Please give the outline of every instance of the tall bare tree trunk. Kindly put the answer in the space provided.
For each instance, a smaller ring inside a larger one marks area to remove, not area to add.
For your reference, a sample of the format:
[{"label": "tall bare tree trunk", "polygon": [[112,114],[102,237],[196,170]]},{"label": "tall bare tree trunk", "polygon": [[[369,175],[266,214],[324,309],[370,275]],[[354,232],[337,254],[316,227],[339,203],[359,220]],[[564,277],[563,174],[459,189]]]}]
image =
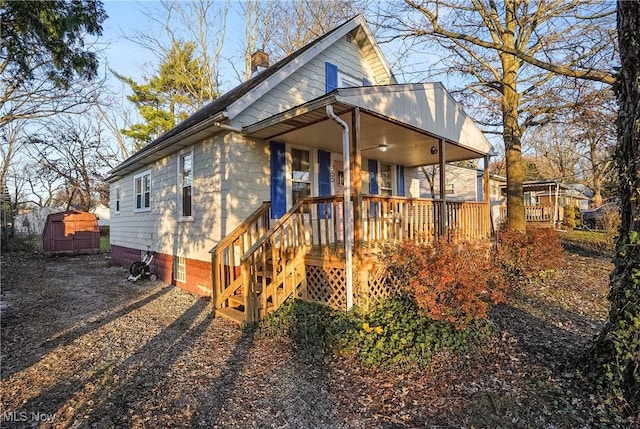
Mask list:
[{"label": "tall bare tree trunk", "polygon": [[[518,77],[521,62],[516,56],[501,52],[500,56],[503,70],[502,88],[503,102],[502,106],[503,118],[503,135],[506,153],[507,175],[507,225],[510,230],[526,231],[526,226],[523,191],[524,171],[521,150],[521,131],[519,125],[518,117],[520,102],[520,96],[517,89]],[[502,35],[503,43],[507,46],[515,46],[514,36],[516,27],[515,12],[515,6],[511,5],[505,8],[506,14],[506,30]]]}]

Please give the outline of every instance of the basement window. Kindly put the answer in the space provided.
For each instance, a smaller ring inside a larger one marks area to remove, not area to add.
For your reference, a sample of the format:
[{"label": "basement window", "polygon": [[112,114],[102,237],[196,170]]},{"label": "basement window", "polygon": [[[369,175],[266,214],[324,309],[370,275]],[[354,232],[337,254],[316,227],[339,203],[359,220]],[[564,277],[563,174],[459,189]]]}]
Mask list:
[{"label": "basement window", "polygon": [[185,283],[186,281],[186,258],[183,256],[178,256],[174,258],[174,281]]}]

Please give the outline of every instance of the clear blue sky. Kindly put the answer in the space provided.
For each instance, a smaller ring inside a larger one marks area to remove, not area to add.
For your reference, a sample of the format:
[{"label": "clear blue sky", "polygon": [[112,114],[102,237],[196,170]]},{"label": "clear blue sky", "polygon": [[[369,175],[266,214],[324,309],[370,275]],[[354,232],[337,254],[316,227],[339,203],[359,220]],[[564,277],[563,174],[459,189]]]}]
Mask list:
[{"label": "clear blue sky", "polygon": [[[149,51],[124,38],[124,36],[131,35],[135,31],[145,31],[151,28],[149,18],[142,13],[142,9],[159,7],[161,3],[153,1],[107,1],[103,3],[109,18],[103,23],[103,35],[100,41],[107,44],[103,60],[106,65],[117,72],[136,79],[140,79],[144,71],[151,73],[157,65],[157,61]],[[244,26],[243,19],[237,11],[239,2],[232,2],[227,18],[226,34],[222,56],[226,58],[239,55],[239,48]],[[221,60],[221,66],[223,70],[223,90],[227,90],[236,85],[235,74],[228,61]]]}]

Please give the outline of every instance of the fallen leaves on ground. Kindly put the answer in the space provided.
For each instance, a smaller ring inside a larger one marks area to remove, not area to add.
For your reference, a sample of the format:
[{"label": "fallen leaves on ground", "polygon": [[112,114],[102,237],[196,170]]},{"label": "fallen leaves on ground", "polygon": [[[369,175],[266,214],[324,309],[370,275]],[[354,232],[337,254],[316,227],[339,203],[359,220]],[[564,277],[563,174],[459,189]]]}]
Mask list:
[{"label": "fallen leaves on ground", "polygon": [[465,355],[438,354],[426,370],[398,373],[362,367],[347,356],[334,356],[323,365],[312,365],[295,354],[285,341],[261,337],[221,319],[212,318],[208,302],[160,282],[126,282],[127,270],[112,266],[106,255],[46,259],[32,253],[2,254],[2,427],[73,427],[106,428],[118,427],[305,428],[487,427],[496,428],[597,427],[600,403],[581,380],[575,364],[603,323],[607,310],[608,274],[612,267],[607,260],[571,255],[566,267],[556,276],[527,287],[517,299],[492,311],[497,334]]}]

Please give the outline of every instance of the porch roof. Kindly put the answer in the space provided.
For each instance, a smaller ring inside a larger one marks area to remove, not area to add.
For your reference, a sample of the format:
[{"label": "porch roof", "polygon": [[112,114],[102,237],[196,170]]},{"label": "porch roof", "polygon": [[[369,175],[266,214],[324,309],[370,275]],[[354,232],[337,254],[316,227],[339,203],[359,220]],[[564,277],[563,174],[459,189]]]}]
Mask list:
[{"label": "porch roof", "polygon": [[[346,88],[337,89],[323,96],[243,128],[243,132],[250,137],[313,147],[334,152],[342,152],[341,128],[326,115],[326,105],[333,105],[334,110],[351,128],[353,108],[361,108],[360,138],[362,155],[367,158],[413,167],[439,163],[439,156],[437,151],[439,138],[444,140],[446,162],[458,161],[482,157],[491,151],[491,146],[485,137],[440,83],[425,83]],[[377,150],[382,144],[388,149],[384,152]]]}]

